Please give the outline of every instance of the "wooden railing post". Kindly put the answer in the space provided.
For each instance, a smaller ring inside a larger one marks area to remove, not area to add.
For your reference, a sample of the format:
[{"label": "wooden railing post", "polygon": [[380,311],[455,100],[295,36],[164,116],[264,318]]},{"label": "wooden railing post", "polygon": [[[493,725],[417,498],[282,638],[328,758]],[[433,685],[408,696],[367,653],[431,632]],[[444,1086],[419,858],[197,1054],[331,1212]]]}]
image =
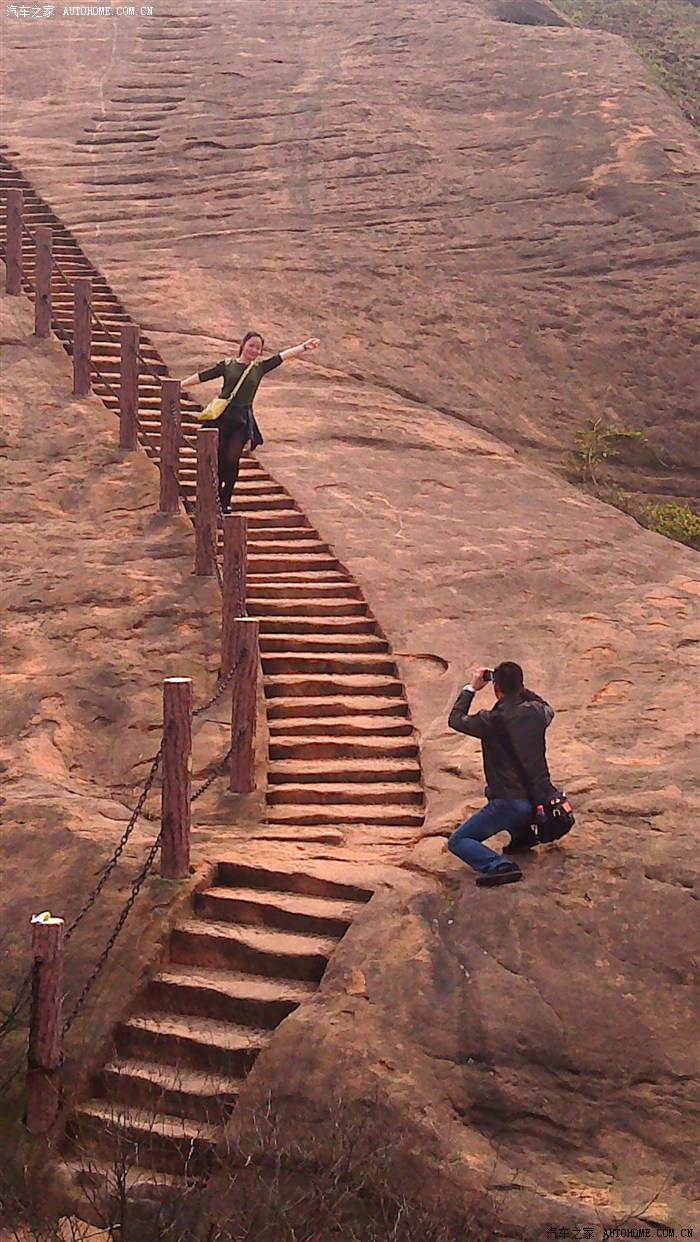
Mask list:
[{"label": "wooden railing post", "polygon": [[176,880],[187,878],[189,874],[190,850],[192,744],[192,680],[187,678],[169,678],[163,682],[163,757],[161,865],[160,872],[162,878]]},{"label": "wooden railing post", "polygon": [[28,1064],[26,1087],[26,1125],[31,1134],[42,1134],[50,1128],[55,1120],[59,1110],[62,1017],[64,921],[47,913],[32,918],[32,951],[33,971],[29,1031]]},{"label": "wooden railing post", "polygon": [[195,575],[212,576],[215,572],[215,563],[217,532],[218,442],[218,429],[200,427],[197,434],[197,470],[195,528],[196,541],[195,552]]},{"label": "wooden railing post", "polygon": [[232,667],[233,626],[235,620],[246,615],[247,525],[246,516],[232,515],[223,518],[223,580],[222,603],[221,658],[220,674],[222,678],[226,676]]},{"label": "wooden railing post", "polygon": [[249,793],[255,788],[255,743],[257,707],[258,650],[259,624],[257,619],[241,618],[234,620],[231,653],[232,664],[236,669],[232,682],[232,751],[230,775],[230,791],[237,793]]},{"label": "wooden railing post", "polygon": [[121,329],[120,354],[120,387],[119,391],[120,413],[120,426],[119,447],[125,450],[134,451],[138,444],[138,385],[139,369],[138,362],[139,328],[133,324],[124,324]]},{"label": "wooden railing post", "polygon": [[74,305],[73,379],[73,394],[77,396],[86,396],[90,391],[91,369],[91,279],[87,277],[76,277],[75,282]]},{"label": "wooden railing post", "polygon": [[23,192],[18,189],[10,189],[7,193],[7,229],[6,252],[6,293],[18,296],[21,292],[22,268],[22,228],[23,206]]},{"label": "wooden railing post", "polygon": [[161,513],[172,514],[177,513],[179,508],[179,494],[178,490],[181,429],[180,396],[180,382],[173,379],[163,379],[161,389],[160,454],[160,492],[159,509]]},{"label": "wooden railing post", "polygon": [[36,228],[36,285],[35,308],[35,335],[39,338],[45,338],[50,335],[52,311],[51,294],[51,278],[53,266],[53,232],[51,226],[43,225]]}]

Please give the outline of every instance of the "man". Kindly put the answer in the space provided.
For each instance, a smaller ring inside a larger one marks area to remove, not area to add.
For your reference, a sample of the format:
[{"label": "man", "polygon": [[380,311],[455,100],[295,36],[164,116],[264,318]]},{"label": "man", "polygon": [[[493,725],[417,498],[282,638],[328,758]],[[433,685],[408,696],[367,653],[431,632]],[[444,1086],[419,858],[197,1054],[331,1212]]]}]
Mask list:
[{"label": "man", "polygon": [[[453,706],[447,723],[455,730],[481,740],[488,804],[457,827],[448,840],[449,850],[478,873],[476,883],[482,887],[515,882],[523,877],[519,866],[482,843],[498,831],[508,831],[512,838],[502,853],[511,854],[532,849],[538,842],[532,827],[533,807],[512,753],[513,749],[530,780],[531,786],[542,798],[554,792],[546,760],[545,732],[554,716],[553,709],[539,696],[525,689],[521,666],[506,660],[493,670],[481,669],[475,673],[470,684],[464,687]],[[469,709],[475,694],[482,690],[490,679],[493,683],[497,702],[492,710],[481,710],[469,716]]]}]

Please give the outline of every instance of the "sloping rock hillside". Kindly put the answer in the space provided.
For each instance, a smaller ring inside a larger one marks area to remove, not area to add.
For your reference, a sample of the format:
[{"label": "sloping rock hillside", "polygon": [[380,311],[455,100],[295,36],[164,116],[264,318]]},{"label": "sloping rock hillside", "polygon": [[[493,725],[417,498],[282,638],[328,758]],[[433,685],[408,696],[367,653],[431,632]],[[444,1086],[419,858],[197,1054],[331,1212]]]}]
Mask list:
[{"label": "sloping rock hillside", "polygon": [[[384,1098],[434,1136],[444,1170],[463,1184],[490,1186],[512,1237],[524,1236],[525,1225],[640,1216],[692,1226],[694,1118],[697,1114],[697,740],[698,558],[566,485],[548,469],[586,416],[609,410],[652,434],[667,466],[637,484],[654,493],[692,494],[694,385],[697,138],[621,40],[562,27],[501,22],[469,3],[319,3],[313,10],[211,1],[204,12],[171,2],[150,23],[119,20],[10,26],[6,88],[14,100],[6,137],[25,172],[64,218],[179,375],[223,354],[239,328],[255,322],[277,346],[315,330],[325,341],[319,364],[288,366],[262,392],[258,410],[268,442],[261,456],[354,573],[401,661],[422,746],[428,808],[425,837],[347,935],[314,1001],[284,1025],[254,1073],[320,1099],[340,1087],[351,1100]],[[453,697],[474,664],[511,656],[558,710],[551,736],[553,769],[574,797],[580,823],[570,839],[527,860],[524,884],[483,893],[445,853],[441,836],[481,799],[477,748],[444,727]]]}]

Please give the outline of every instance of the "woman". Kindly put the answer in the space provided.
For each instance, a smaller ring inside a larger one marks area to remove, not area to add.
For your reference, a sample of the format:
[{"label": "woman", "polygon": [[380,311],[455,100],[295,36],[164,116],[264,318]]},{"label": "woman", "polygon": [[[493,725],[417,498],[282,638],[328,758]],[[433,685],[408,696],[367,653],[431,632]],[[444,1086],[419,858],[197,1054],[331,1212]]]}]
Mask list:
[{"label": "woman", "polygon": [[219,429],[218,461],[219,497],[223,514],[230,513],[231,496],[238,476],[241,455],[247,443],[254,449],[264,441],[253,413],[253,399],[263,376],[286,361],[318,347],[319,339],[311,338],[297,346],[289,348],[263,360],[264,337],[258,332],[252,331],[243,336],[237,358],[225,359],[209,369],[194,374],[181,381],[181,386],[185,388],[220,377],[223,382],[221,398],[233,397],[219,418],[206,425]]}]

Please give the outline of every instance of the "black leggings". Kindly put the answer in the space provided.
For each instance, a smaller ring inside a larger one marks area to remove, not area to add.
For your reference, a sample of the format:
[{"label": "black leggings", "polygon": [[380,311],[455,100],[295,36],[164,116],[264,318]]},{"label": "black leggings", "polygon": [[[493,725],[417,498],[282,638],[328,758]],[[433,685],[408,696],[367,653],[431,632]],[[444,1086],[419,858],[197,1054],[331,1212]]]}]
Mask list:
[{"label": "black leggings", "polygon": [[222,422],[219,427],[218,463],[219,495],[222,509],[229,509],[233,490],[238,477],[241,456],[249,437],[248,429],[239,425],[232,426]]}]

